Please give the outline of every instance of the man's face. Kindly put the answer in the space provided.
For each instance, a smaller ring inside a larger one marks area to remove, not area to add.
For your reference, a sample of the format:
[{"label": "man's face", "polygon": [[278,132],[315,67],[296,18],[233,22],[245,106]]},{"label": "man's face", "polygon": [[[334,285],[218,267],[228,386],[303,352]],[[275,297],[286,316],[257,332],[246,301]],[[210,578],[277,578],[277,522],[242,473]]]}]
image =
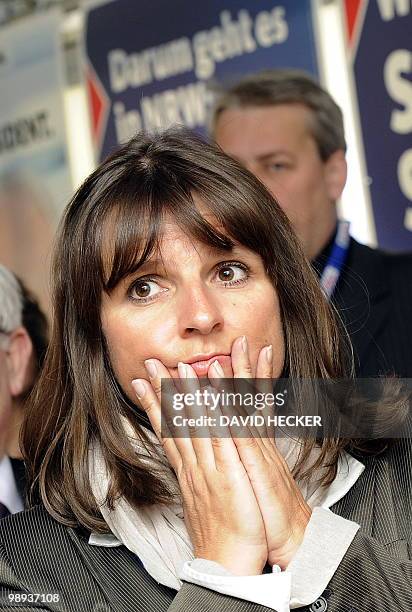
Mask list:
[{"label": "man's face", "polygon": [[0,460],[5,452],[6,446],[9,442],[9,429],[12,424],[12,418],[15,406],[22,394],[29,389],[32,383],[33,373],[31,366],[31,361],[33,353],[33,347],[31,341],[25,328],[19,327],[8,334],[0,333]]},{"label": "man's face", "polygon": [[224,110],[219,117],[215,132],[215,140],[226,153],[237,160],[259,178],[274,195],[287,215],[303,245],[306,254],[311,260],[321,251],[332,235],[336,224],[336,210],[335,203],[343,188],[346,176],[346,167],[343,151],[337,151],[324,163],[320,157],[316,143],[310,131],[311,111],[301,104],[283,104],[275,106],[235,108]]}]

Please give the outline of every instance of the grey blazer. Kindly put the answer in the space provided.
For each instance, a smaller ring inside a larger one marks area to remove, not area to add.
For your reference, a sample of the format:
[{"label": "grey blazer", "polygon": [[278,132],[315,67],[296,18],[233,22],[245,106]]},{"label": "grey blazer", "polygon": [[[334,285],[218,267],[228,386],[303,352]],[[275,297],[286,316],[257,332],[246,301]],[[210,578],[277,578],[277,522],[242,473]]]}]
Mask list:
[{"label": "grey blazer", "polygon": [[[88,535],[61,525],[51,518],[41,506],[10,517],[0,522],[0,610],[75,612],[269,612],[268,608],[185,583],[178,593],[155,582],[146,572],[137,558],[127,548],[101,548],[88,545]],[[311,606],[299,609],[314,612],[412,612],[412,441],[404,438],[382,455],[364,459],[366,468],[354,486],[332,509],[336,513],[359,523],[361,527],[324,593]],[[59,601],[50,601],[50,596],[31,604],[10,604],[10,596],[21,593],[28,594],[54,595]]]}]

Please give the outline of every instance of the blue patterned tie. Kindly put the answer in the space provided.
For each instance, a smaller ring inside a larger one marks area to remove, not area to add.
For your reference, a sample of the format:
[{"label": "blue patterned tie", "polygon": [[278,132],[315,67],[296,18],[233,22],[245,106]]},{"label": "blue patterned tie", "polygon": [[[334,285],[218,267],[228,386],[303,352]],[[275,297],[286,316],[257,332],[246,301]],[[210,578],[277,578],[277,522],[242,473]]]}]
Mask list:
[{"label": "blue patterned tie", "polygon": [[0,520],[10,515],[10,513],[7,507],[1,502],[0,503]]}]

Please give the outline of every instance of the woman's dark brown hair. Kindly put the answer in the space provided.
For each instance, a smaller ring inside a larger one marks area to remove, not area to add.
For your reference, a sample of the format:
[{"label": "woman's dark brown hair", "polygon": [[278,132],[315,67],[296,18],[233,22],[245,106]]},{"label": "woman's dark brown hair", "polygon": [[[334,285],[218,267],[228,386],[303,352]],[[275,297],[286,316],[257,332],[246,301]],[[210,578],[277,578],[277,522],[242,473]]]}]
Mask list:
[{"label": "woman's dark brown hair", "polygon": [[[107,530],[91,491],[88,466],[88,450],[93,438],[100,442],[111,479],[108,504],[122,495],[135,506],[169,502],[171,495],[154,468],[150,471],[133,449],[124,431],[121,419],[126,417],[140,437],[145,438],[141,425],[145,422],[141,411],[127,399],[114,377],[101,323],[102,292],[110,292],[124,278],[135,271],[157,248],[162,221],[167,214],[189,235],[205,243],[230,251],[235,241],[259,254],[277,291],[281,309],[286,347],[285,369],[290,378],[344,378],[351,375],[351,361],[348,357],[346,341],[321,291],[316,277],[304,256],[286,217],[272,196],[254,176],[220,151],[182,128],[153,136],[140,133],[101,164],[79,189],[65,211],[56,245],[53,270],[54,312],[50,346],[33,401],[29,407],[23,435],[23,445],[30,476],[32,503],[42,502],[55,519],[69,525],[82,525],[91,530]],[[318,464],[329,465],[323,483],[330,482],[335,474],[338,455],[345,442],[338,439],[322,440]],[[307,439],[300,459],[295,468],[295,475],[303,475],[305,460],[316,441]],[[193,197],[202,201],[217,223],[211,224],[200,214]]]}]

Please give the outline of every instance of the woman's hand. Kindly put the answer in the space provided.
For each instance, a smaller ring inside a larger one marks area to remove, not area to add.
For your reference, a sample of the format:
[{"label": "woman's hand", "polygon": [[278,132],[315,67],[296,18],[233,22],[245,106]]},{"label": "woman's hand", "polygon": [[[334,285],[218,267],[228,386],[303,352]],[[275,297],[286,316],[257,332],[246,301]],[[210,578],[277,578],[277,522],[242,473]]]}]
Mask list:
[{"label": "woman's hand", "polygon": [[[160,396],[162,379],[171,378],[167,369],[159,360],[151,359],[147,365],[150,382],[143,380],[133,381],[140,404],[147,414],[158,438],[161,442],[168,459],[177,476],[182,496],[185,521],[196,557],[216,561],[233,573],[240,575],[252,575],[261,573],[268,556],[265,530],[261,512],[247,472],[241,460],[235,443],[227,431],[227,437],[199,436],[195,428],[187,429],[186,436],[162,437]],[[199,389],[199,382],[193,369],[188,364],[179,364],[180,385],[182,393],[192,393]],[[174,410],[162,403],[163,415]],[[197,414],[206,413],[206,408],[197,406]],[[213,363],[209,369],[210,378],[214,369]],[[221,371],[217,370],[214,375],[221,375]]]},{"label": "woman's hand", "polygon": [[[186,522],[196,556],[214,560],[237,574],[259,574],[266,561],[271,565],[277,564],[283,569],[288,565],[302,541],[311,513],[286,463],[276,447],[273,430],[251,428],[246,436],[225,435],[220,427],[217,435],[198,437],[196,429],[188,429],[186,437],[161,438],[160,379],[170,378],[169,372],[159,360],[150,360],[148,371],[151,385],[142,379],[137,393],[142,407],[146,411],[154,429],[178,478],[182,495]],[[272,392],[272,347],[265,347],[260,351],[255,368],[250,362],[246,337],[241,337],[233,343],[231,358],[232,371],[223,373],[222,369],[214,364],[209,368],[208,377],[214,388],[222,390],[221,380],[224,376],[227,391],[236,391],[237,379],[262,378],[258,392]],[[194,393],[199,386],[197,377],[192,367],[182,363],[179,368],[181,392]],[[268,416],[271,410],[265,409],[261,415]]]},{"label": "woman's hand", "polygon": [[[267,561],[271,565],[278,564],[283,570],[288,565],[302,541],[311,515],[311,509],[306,503],[283,457],[275,445],[274,428],[250,428],[250,437],[233,437],[241,460],[245,468],[253,488],[264,521],[268,551]],[[272,347],[265,347],[260,352],[255,370],[251,365],[247,342],[237,339],[232,350],[232,365],[235,378],[250,379],[254,370],[256,379],[260,379],[258,390],[265,393],[273,392],[272,383]],[[273,408],[266,408],[260,413],[265,417],[273,415]],[[236,379],[234,383],[236,391]]]}]

